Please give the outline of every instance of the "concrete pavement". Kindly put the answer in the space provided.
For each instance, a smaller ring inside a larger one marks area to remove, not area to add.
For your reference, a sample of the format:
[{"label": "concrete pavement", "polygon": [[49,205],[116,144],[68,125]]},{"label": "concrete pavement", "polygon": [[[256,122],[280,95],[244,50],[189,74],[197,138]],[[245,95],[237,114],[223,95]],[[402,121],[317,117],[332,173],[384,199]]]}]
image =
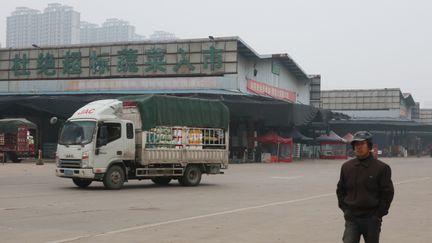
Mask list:
[{"label": "concrete pavement", "polygon": [[[225,175],[203,176],[202,184],[197,187],[180,187],[176,181],[167,186],[158,186],[149,181],[133,181],[125,184],[124,190],[116,191],[104,190],[102,183],[95,182],[87,189],[76,188],[70,179],[58,178],[54,176],[54,163],[46,163],[41,166],[30,163],[0,165],[0,228],[1,242],[225,242],[340,242],[343,229],[343,215],[337,207],[335,189],[342,161],[316,160],[290,163],[264,164],[232,164]],[[432,237],[432,159],[426,158],[401,158],[383,159],[392,166],[396,192],[394,202],[390,210],[390,215],[384,218],[381,242],[403,243],[427,243]]]}]

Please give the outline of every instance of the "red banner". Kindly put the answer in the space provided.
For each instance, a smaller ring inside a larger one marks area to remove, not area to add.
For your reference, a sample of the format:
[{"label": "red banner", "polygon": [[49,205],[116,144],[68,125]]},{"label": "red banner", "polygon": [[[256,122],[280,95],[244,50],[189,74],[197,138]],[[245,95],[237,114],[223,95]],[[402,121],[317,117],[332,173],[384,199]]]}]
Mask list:
[{"label": "red banner", "polygon": [[296,96],[297,98],[296,92],[280,88],[275,87],[270,85],[253,80],[247,80],[247,90],[255,94],[269,96],[276,99],[289,101],[295,103],[296,101]]}]

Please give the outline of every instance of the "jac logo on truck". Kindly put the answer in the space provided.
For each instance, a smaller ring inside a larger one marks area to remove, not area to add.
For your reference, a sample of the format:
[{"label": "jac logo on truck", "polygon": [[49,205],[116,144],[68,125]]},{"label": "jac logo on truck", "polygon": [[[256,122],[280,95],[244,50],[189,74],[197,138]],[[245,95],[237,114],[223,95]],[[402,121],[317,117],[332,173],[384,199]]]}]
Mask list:
[{"label": "jac logo on truck", "polygon": [[78,114],[78,115],[82,115],[91,114],[95,112],[95,109],[83,109],[79,111]]}]

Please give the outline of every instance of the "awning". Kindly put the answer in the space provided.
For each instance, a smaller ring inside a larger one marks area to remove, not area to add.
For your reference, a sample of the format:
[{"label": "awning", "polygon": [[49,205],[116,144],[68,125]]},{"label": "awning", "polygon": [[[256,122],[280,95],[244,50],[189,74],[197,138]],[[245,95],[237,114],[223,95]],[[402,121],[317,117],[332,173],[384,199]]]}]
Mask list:
[{"label": "awning", "polygon": [[37,112],[45,113],[65,119],[70,117],[76,110],[88,103],[95,100],[102,99],[106,99],[118,97],[120,95],[37,95],[31,96],[21,95],[17,95],[13,96],[0,96],[0,114],[5,110],[9,110],[19,114],[20,113],[27,113],[28,110],[33,110]]},{"label": "awning", "polygon": [[313,141],[313,138],[307,137],[302,134],[298,129],[294,128],[289,134],[290,135],[288,136],[292,138],[294,142],[299,143],[305,143]]},{"label": "awning", "polygon": [[353,134],[349,133],[347,133],[344,137],[343,135],[343,139],[344,139],[348,142],[346,143],[351,143],[353,139]]},{"label": "awning", "polygon": [[335,132],[331,131],[330,131],[328,135],[322,135],[316,138],[316,141],[321,142],[337,142],[346,143],[346,140],[337,135]]},{"label": "awning", "polygon": [[318,109],[312,106],[307,105],[290,103],[282,101],[266,99],[262,97],[246,96],[224,96],[222,100],[228,107],[232,118],[245,118],[255,120],[261,120],[265,121],[266,126],[276,126],[283,127],[302,126],[307,124],[314,120],[318,112]]},{"label": "awning", "polygon": [[284,138],[280,136],[275,132],[274,131],[270,131],[256,138],[257,141],[264,144],[288,144],[292,143],[292,138]]},{"label": "awning", "polygon": [[17,133],[17,131],[18,127],[22,126],[26,126],[28,128],[32,129],[36,129],[37,127],[33,122],[26,120],[28,119],[18,118],[13,118],[9,119],[0,119],[0,133],[13,133],[13,134]]}]

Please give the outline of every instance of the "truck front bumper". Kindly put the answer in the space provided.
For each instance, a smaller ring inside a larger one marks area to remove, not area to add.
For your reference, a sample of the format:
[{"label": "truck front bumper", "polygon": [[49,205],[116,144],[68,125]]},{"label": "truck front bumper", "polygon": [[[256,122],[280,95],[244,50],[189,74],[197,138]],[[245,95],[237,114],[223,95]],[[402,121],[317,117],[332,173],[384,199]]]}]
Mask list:
[{"label": "truck front bumper", "polygon": [[78,178],[95,179],[96,175],[93,171],[93,169],[92,168],[88,169],[76,168],[56,168],[56,176],[60,177],[71,178]]}]

